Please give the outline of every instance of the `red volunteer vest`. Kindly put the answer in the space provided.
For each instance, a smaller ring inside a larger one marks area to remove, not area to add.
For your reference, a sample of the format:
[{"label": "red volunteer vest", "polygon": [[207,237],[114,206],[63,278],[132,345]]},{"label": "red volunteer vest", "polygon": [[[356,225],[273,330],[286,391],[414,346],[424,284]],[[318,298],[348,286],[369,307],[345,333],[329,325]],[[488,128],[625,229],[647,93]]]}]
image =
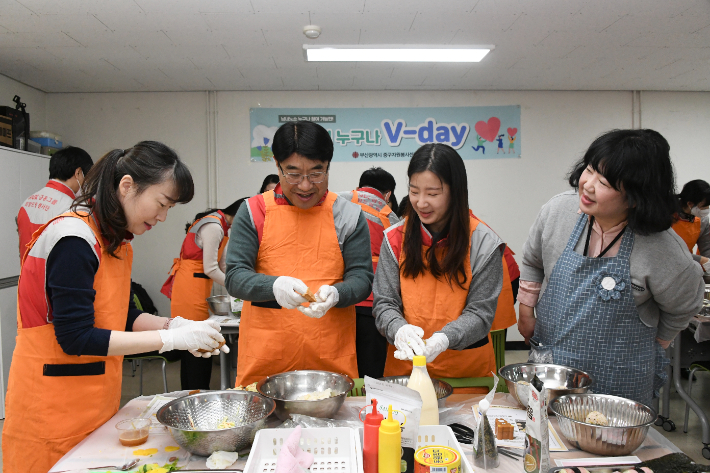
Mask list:
[{"label": "red volunteer vest", "polygon": [[25,200],[22,205],[18,213],[17,219],[17,223],[19,238],[19,254],[21,260],[25,252],[27,245],[32,239],[34,232],[51,219],[69,210],[75,196],[71,188],[62,183],[55,180],[49,180],[45,187]]}]

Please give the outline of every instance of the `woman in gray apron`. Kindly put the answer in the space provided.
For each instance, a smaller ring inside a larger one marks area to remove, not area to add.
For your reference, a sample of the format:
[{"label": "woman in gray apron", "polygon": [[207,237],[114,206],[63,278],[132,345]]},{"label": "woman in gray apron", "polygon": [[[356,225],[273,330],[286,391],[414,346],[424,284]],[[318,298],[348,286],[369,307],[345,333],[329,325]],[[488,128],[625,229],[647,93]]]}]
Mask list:
[{"label": "woman in gray apron", "polygon": [[654,130],[615,130],[598,137],[570,173],[569,183],[575,190],[553,197],[541,210],[525,244],[521,269],[519,331],[533,347],[533,355],[546,354],[549,361],[587,371],[594,379],[594,392],[616,395],[648,404],[666,381],[664,369],[668,361],[663,350],[701,308],[704,288],[700,267],[693,261],[682,240],[670,228],[676,207],[673,171],[667,141]]}]

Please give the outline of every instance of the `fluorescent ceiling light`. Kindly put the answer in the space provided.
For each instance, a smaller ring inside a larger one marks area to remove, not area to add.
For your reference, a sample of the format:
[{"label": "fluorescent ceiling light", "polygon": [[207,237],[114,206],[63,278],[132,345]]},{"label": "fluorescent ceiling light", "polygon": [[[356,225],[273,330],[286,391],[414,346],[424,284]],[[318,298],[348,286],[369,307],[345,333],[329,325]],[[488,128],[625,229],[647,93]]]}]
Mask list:
[{"label": "fluorescent ceiling light", "polygon": [[494,46],[461,47],[403,46],[392,45],[382,46],[329,46],[303,45],[306,61],[369,62],[480,62]]}]

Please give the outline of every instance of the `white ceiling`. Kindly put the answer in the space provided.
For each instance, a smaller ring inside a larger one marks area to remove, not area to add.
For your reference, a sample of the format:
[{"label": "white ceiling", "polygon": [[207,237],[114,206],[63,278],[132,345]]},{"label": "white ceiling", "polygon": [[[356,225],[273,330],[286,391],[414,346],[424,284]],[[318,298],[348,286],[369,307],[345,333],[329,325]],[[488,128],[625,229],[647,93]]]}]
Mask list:
[{"label": "white ceiling", "polygon": [[[213,90],[653,90],[710,91],[710,0],[310,0],[0,0],[0,73],[46,92],[180,91]],[[327,63],[305,63],[302,44],[362,44],[495,45],[495,49],[479,64]],[[322,26],[321,38],[309,41],[301,31],[310,22]]]}]

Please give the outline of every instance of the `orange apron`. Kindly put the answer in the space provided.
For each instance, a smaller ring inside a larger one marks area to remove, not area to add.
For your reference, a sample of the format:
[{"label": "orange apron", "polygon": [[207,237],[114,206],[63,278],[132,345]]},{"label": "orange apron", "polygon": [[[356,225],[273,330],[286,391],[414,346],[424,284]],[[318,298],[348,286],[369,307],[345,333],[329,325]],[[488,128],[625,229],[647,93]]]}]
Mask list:
[{"label": "orange apron", "polygon": [[[309,318],[297,310],[281,308],[275,301],[256,303],[245,301],[241,315],[236,385],[247,385],[269,375],[291,370],[314,369],[342,373],[354,378],[358,375],[355,343],[355,307],[332,308],[320,319]],[[255,267],[255,272],[275,276],[289,276],[301,279],[314,293],[323,285],[331,285],[343,281],[344,263],[337,237],[332,208],[338,194],[329,191],[322,205],[305,210],[294,206],[276,204],[273,192],[263,193],[265,204],[265,217],[263,233]]]},{"label": "orange apron", "polygon": [[672,225],[672,229],[683,239],[691,253],[696,244],[701,232],[701,218],[695,217],[693,222],[689,222],[684,220],[678,220]]},{"label": "orange apron", "polygon": [[[467,280],[462,289],[456,284],[450,286],[446,280],[438,280],[427,271],[413,279],[400,276],[401,291],[404,316],[407,323],[421,327],[424,331],[424,339],[430,338],[434,332],[440,330],[448,323],[458,318],[463,311],[472,277],[470,265],[470,252],[468,252],[464,264]],[[491,335],[487,335],[488,343],[481,347],[462,350],[447,350],[439,355],[433,362],[426,364],[429,375],[436,378],[447,377],[459,378],[468,377],[489,377],[496,367]],[[384,376],[409,375],[412,369],[412,362],[394,359],[395,346],[389,344]],[[445,248],[437,248],[436,253],[439,260],[443,259]],[[480,222],[476,219],[470,218],[472,233]],[[404,258],[404,251],[400,251],[400,264]],[[427,248],[423,247],[421,252],[425,253]]]},{"label": "orange apron", "polygon": [[[6,405],[6,418],[2,435],[3,459],[3,471],[7,473],[46,473],[63,455],[114,415],[119,410],[122,376],[122,356],[72,356],[64,353],[57,341],[52,323],[23,330],[18,307],[18,333],[10,371]],[[73,213],[66,213],[62,215],[83,219],[95,233],[101,251],[99,267],[94,279],[95,300],[94,305],[95,327],[118,331],[125,331],[130,293],[130,278],[133,253],[130,243],[123,242],[116,253],[120,259],[109,256],[93,218]],[[29,244],[25,259],[41,233],[53,219],[38,230]],[[26,271],[23,267],[18,286],[18,299],[27,290],[22,281]]]},{"label": "orange apron", "polygon": [[[186,319],[197,321],[205,320],[209,318],[208,304],[206,300],[211,294],[213,283],[212,279],[205,275],[201,249],[198,259],[186,258],[184,253],[181,249],[181,257],[175,259],[169,277],[161,291],[166,294],[166,286],[171,285],[169,289],[171,301],[171,317],[174,318],[179,316]],[[192,223],[186,239],[190,237],[194,226],[205,219],[214,219],[221,223],[219,217],[208,215]],[[229,239],[225,230],[225,235],[220,244],[218,252],[218,260],[220,259]]]}]

